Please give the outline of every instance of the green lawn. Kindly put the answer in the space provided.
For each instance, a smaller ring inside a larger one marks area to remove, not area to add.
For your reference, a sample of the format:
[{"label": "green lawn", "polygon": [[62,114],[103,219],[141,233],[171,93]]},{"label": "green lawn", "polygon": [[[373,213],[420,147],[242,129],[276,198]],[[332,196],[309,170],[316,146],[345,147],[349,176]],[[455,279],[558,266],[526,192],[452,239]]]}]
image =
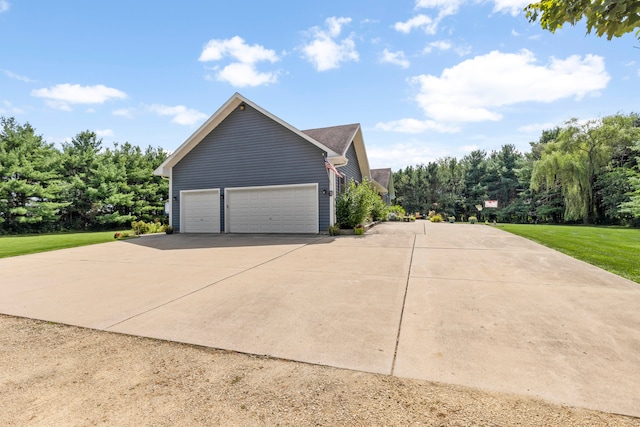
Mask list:
[{"label": "green lawn", "polygon": [[519,235],[616,274],[636,282],[640,284],[640,229],[613,227],[577,226],[505,224],[499,224],[498,227],[506,231]]},{"label": "green lawn", "polygon": [[53,250],[88,245],[112,241],[114,240],[115,231],[109,231],[105,232],[92,232],[70,233],[34,235],[12,236],[4,236],[0,237],[0,258],[8,257]]}]

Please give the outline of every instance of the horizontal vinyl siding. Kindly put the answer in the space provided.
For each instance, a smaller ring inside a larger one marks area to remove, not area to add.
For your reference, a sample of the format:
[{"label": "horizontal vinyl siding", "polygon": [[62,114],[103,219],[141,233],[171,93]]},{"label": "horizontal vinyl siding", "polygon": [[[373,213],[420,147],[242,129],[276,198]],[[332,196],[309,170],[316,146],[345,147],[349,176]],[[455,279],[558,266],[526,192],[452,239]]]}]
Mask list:
[{"label": "horizontal vinyl siding", "polygon": [[[323,152],[317,147],[249,106],[244,111],[236,110],[225,119],[173,168],[172,175],[173,195],[178,194],[182,190],[190,190],[204,188],[220,188],[223,195],[226,187],[246,187],[272,185],[303,184],[318,183],[319,192],[319,231],[329,229],[329,196],[321,194],[323,188],[327,190],[329,183],[328,176],[323,161]],[[173,203],[172,221],[175,228],[180,225],[180,200]],[[221,199],[221,229],[224,230],[224,199]]]},{"label": "horizontal vinyl siding", "polygon": [[339,168],[339,172],[345,177],[343,180],[342,189],[347,187],[351,179],[353,179],[360,184],[362,181],[362,176],[359,163],[353,143],[351,143],[344,156],[348,159],[347,165]]}]

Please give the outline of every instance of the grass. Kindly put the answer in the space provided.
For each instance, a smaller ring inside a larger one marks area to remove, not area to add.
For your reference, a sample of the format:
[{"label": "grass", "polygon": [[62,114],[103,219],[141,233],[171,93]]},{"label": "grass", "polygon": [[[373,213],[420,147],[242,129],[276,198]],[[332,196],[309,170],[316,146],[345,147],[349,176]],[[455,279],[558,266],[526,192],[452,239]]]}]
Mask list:
[{"label": "grass", "polygon": [[91,232],[69,233],[33,235],[9,236],[4,236],[0,237],[0,258],[29,254],[54,250],[88,245],[113,241],[115,231],[107,231],[105,232]]},{"label": "grass", "polygon": [[545,225],[499,224],[499,228],[534,241],[633,281],[640,284],[640,229],[615,227],[577,226]]}]

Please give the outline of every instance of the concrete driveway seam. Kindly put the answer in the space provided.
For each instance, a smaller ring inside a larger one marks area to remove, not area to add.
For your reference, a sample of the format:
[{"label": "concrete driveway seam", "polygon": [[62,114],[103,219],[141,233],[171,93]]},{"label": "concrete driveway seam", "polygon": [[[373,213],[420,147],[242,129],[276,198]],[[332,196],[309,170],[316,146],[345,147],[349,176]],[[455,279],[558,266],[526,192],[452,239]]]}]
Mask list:
[{"label": "concrete driveway seam", "polygon": [[411,268],[413,261],[413,256],[415,248],[415,243],[417,238],[414,236],[413,246],[409,263],[409,267],[407,270],[407,274],[404,292],[403,301],[398,324],[398,329],[397,333],[393,359],[392,364],[390,375],[394,376],[395,367],[398,351],[398,347],[400,342],[400,338],[404,313],[406,302],[409,284],[411,277]]},{"label": "concrete driveway seam", "polygon": [[280,254],[274,257],[262,262],[246,268],[241,271],[232,274],[210,283],[206,285],[188,292],[158,305],[121,320],[105,328],[105,330],[109,330],[117,326],[130,320],[148,313],[168,305],[185,298],[228,280],[276,260],[308,246],[311,243],[305,243],[289,251]]}]

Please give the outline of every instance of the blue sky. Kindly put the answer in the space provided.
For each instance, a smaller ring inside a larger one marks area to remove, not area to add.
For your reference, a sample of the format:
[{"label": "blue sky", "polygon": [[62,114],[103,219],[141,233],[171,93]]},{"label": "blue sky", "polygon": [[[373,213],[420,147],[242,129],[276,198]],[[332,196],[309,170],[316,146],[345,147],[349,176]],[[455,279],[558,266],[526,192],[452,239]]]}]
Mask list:
[{"label": "blue sky", "polygon": [[587,119],[637,111],[640,77],[640,43],[631,35],[609,41],[585,33],[585,26],[566,27],[552,34],[529,22],[521,11],[527,0],[429,0],[288,2],[284,1],[205,2],[199,1],[70,1],[0,0],[0,115],[31,123],[47,141],[59,145],[85,129],[97,132],[108,147],[115,141],[174,150],[236,91],[297,128],[304,129],[361,122],[371,166],[399,168],[451,156],[460,158],[474,149],[494,150],[509,142],[525,152],[542,131],[572,118]]}]

